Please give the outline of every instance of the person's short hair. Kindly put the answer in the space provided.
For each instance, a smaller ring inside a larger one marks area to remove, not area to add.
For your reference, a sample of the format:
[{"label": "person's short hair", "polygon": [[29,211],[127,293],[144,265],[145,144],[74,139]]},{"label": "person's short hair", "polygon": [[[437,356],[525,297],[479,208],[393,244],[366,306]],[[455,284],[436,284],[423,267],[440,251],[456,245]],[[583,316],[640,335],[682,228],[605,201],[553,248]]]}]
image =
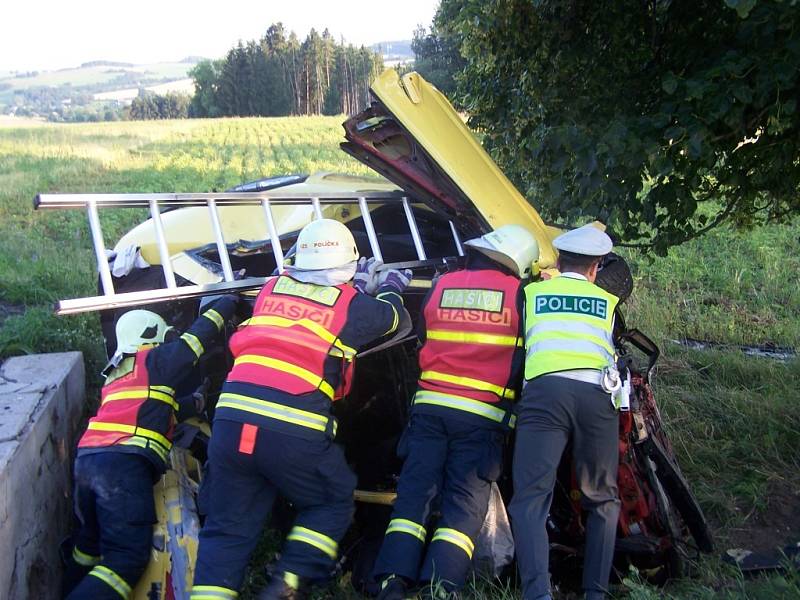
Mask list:
[{"label": "person's short hair", "polygon": [[590,256],[572,253],[565,251],[560,251],[558,258],[560,272],[570,272],[587,273],[595,264],[599,264],[603,257],[597,256]]}]

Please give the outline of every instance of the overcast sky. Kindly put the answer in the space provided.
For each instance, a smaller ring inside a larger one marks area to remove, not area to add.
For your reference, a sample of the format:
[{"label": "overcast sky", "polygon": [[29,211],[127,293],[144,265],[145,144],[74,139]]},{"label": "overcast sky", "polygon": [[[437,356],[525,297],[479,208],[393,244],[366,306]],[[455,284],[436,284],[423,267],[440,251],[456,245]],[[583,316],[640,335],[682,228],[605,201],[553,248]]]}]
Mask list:
[{"label": "overcast sky", "polygon": [[429,25],[439,0],[228,0],[210,3],[184,0],[137,0],[126,2],[83,0],[72,2],[61,0],[11,0],[0,9],[0,70],[38,70],[71,67],[92,60],[109,60],[138,63],[180,60],[189,55],[219,58],[240,39],[247,40],[259,38],[271,23],[281,21],[287,30],[293,30],[302,38],[312,27],[322,31],[326,26],[335,37],[358,45],[411,38],[417,24]]}]

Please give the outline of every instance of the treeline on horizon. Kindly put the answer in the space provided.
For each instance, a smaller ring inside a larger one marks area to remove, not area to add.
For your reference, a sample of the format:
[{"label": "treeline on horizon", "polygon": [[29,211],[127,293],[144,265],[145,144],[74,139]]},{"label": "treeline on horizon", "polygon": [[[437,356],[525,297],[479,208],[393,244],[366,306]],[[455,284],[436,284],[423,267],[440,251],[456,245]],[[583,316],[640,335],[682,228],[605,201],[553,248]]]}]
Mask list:
[{"label": "treeline on horizon", "polygon": [[317,115],[322,114],[353,114],[365,108],[368,102],[370,84],[383,68],[382,55],[370,49],[337,42],[326,28],[321,35],[313,28],[302,43],[294,32],[287,33],[281,22],[270,26],[262,38],[244,43],[240,41],[223,59],[201,61],[189,73],[195,84],[195,93],[188,108],[189,117]]}]

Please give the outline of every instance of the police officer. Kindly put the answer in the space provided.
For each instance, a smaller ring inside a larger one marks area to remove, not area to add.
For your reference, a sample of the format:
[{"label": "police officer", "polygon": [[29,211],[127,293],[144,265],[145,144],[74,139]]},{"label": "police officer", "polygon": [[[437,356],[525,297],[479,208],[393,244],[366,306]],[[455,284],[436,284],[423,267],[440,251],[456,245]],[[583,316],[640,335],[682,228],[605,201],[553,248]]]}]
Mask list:
[{"label": "police officer", "polygon": [[609,387],[603,388],[604,373],[608,375],[615,362],[612,335],[614,311],[619,299],[594,284],[600,260],[613,249],[611,239],[594,226],[585,226],[560,235],[552,244],[559,250],[558,268],[561,276],[526,285],[525,333],[525,384],[518,409],[517,432],[513,463],[514,495],[509,508],[525,600],[550,599],[546,521],[552,500],[557,468],[567,442],[572,438],[575,473],[587,516],[583,585],[588,600],[605,597],[613,558],[619,507],[617,480],[618,450],[618,416]]},{"label": "police officer", "polygon": [[[392,517],[372,573],[381,584],[380,600],[398,600],[405,597],[408,587],[418,583],[424,586],[423,595],[441,587],[450,594],[465,584],[477,536],[487,512],[491,484],[500,474],[504,436],[511,424],[510,402],[514,400],[524,357],[522,334],[522,280],[530,275],[532,262],[538,259],[539,249],[535,238],[521,226],[508,225],[464,244],[468,250],[466,268],[437,278],[423,305],[418,333],[423,345],[419,354],[420,377],[413,403],[411,420],[398,447],[398,454],[405,458]],[[441,515],[425,552],[431,506],[438,494],[441,505]]]},{"label": "police officer", "polygon": [[233,316],[237,301],[236,296],[224,296],[210,305],[182,336],[164,343],[171,329],[160,315],[146,310],[132,310],[122,315],[116,325],[117,350],[105,370],[106,380],[101,392],[100,408],[80,440],[75,465],[75,511],[80,524],[68,562],[63,593],[71,600],[86,599],[97,600],[127,598],[149,563],[153,527],[156,517],[152,485],[166,469],[175,422],[196,414],[193,398],[178,406],[175,389],[192,373],[193,366],[224,328],[224,322]]},{"label": "police officer", "polygon": [[[207,498],[207,519],[201,531],[192,600],[220,600],[237,597],[251,552],[255,547],[277,493],[286,498],[297,510],[296,522],[287,537],[275,573],[260,598],[296,599],[304,595],[305,582],[327,580],[334,570],[339,542],[351,522],[356,478],[346,462],[342,448],[333,442],[337,423],[331,415],[332,404],[347,394],[352,382],[355,354],[359,347],[395,331],[405,311],[400,294],[410,282],[411,271],[384,271],[378,279],[374,298],[347,284],[356,275],[358,254],[352,233],[335,220],[317,219],[302,229],[298,237],[295,264],[282,275],[268,280],[256,301],[252,318],[231,337],[230,348],[235,360],[217,404],[209,452],[209,473],[201,495]],[[362,278],[370,266],[361,260],[359,277],[364,289],[373,287],[374,281]]]}]

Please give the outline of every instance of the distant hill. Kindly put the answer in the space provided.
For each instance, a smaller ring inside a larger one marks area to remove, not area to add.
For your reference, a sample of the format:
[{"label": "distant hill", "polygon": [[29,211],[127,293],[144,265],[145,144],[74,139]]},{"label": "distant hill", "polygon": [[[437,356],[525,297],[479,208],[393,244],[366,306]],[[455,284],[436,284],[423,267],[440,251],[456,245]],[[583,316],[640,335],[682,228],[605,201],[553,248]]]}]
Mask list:
[{"label": "distant hill", "polygon": [[133,63],[111,61],[99,60],[94,61],[86,62],[80,65],[80,68],[109,66],[110,67],[134,67]]},{"label": "distant hill", "polygon": [[383,41],[372,45],[371,49],[382,54],[385,64],[389,65],[396,64],[400,62],[410,62],[414,60],[414,54],[411,48],[411,40],[400,40],[396,41]]}]

